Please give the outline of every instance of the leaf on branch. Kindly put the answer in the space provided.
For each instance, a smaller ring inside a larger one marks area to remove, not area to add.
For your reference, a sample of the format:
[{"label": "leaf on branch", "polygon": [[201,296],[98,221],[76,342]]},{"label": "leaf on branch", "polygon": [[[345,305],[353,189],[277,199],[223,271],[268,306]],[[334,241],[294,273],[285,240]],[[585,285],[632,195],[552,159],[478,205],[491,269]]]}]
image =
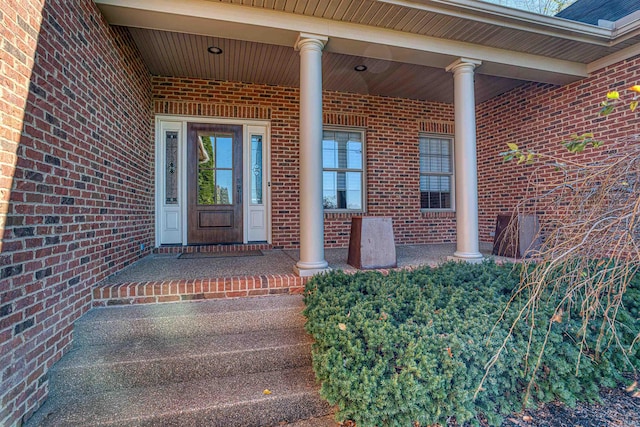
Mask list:
[{"label": "leaf on branch", "polygon": [[514,143],[507,143],[507,145],[510,149],[510,150],[514,151],[518,151],[519,149],[518,145]]},{"label": "leaf on branch", "polygon": [[614,109],[614,106],[612,105],[607,104],[603,106],[599,113],[601,116],[605,116],[610,114]]},{"label": "leaf on branch", "polygon": [[629,107],[630,107],[631,112],[633,112],[635,111],[637,107],[639,102],[636,100],[635,100],[631,102]]},{"label": "leaf on branch", "polygon": [[534,161],[536,155],[535,154],[530,152],[527,156],[526,161],[527,164],[532,164]]},{"label": "leaf on branch", "polygon": [[559,310],[555,313],[551,319],[551,322],[554,323],[562,323],[563,317],[563,310],[561,309],[557,309]]},{"label": "leaf on branch", "polygon": [[590,145],[594,148],[598,148],[603,145],[603,142],[593,139],[594,134],[590,132],[589,133],[585,133],[579,136],[575,134],[571,135],[570,140],[568,141],[563,141],[563,145],[566,147],[569,152],[574,153],[579,153],[583,151]]},{"label": "leaf on branch", "polygon": [[640,93],[640,85],[635,85],[633,86],[632,87],[628,89],[632,91],[633,91],[637,93]]},{"label": "leaf on branch", "polygon": [[616,100],[620,98],[620,95],[618,91],[611,91],[606,94],[607,99],[612,99]]}]

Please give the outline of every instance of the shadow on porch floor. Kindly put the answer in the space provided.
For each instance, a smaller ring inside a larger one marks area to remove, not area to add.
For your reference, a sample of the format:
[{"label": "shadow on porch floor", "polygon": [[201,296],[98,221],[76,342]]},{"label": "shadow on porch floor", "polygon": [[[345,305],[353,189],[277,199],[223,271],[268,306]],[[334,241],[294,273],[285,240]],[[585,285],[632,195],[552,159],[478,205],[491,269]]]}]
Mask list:
[{"label": "shadow on porch floor", "polygon": [[[262,249],[262,256],[250,256],[179,258],[179,254],[153,254],[126,268],[119,273],[108,278],[94,288],[94,306],[144,303],[170,302],[186,300],[249,296],[283,293],[301,293],[307,278],[301,278],[293,274],[293,267],[299,258],[298,250]],[[455,250],[455,244],[427,244],[423,245],[400,245],[396,247],[398,268],[408,268],[426,265],[434,266],[446,260]],[[357,271],[347,263],[348,248],[327,248],[324,254],[331,268],[347,271]],[[491,244],[481,244],[481,251],[486,257],[491,257]]]}]

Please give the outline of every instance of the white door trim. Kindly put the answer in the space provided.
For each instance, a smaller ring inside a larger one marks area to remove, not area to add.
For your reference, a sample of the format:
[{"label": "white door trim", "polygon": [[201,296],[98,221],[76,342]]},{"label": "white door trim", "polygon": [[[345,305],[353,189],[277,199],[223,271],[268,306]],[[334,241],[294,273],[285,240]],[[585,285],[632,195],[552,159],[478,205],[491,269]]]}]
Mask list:
[{"label": "white door trim", "polygon": [[243,243],[249,243],[250,176],[251,146],[251,134],[259,133],[264,135],[263,144],[263,175],[263,195],[265,206],[265,215],[264,219],[266,227],[265,233],[267,244],[272,242],[271,217],[271,168],[270,161],[271,157],[270,122],[265,120],[201,117],[194,116],[155,115],[155,169],[156,173],[155,186],[155,207],[156,247],[162,245],[166,239],[163,233],[162,217],[165,207],[163,199],[164,191],[164,170],[162,166],[164,162],[163,141],[163,130],[169,122],[171,128],[179,129],[179,163],[178,167],[179,175],[178,183],[179,187],[179,200],[181,227],[181,242],[173,244],[187,245],[187,205],[186,201],[187,187],[186,171],[187,148],[187,123],[197,123],[239,125],[243,126],[243,184],[244,188],[243,197]]}]

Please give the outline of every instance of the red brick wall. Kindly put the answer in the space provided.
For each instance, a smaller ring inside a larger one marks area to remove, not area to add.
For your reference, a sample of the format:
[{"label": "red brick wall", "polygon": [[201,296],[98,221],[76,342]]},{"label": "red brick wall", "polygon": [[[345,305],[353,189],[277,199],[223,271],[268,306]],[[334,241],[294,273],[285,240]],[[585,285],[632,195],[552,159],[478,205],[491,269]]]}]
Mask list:
[{"label": "red brick wall", "polygon": [[[0,47],[0,86],[2,90],[0,100],[0,156],[0,237],[4,229],[8,209],[13,173],[17,159],[16,153],[20,140],[22,128],[23,115],[29,89],[29,81],[34,62],[34,58],[41,21],[41,11],[45,0],[25,0],[20,2],[0,0]],[[2,243],[0,239],[0,252],[2,249]]]},{"label": "red brick wall", "polygon": [[[481,241],[493,242],[493,237],[489,234],[495,230],[495,222],[497,214],[510,213],[522,197],[533,166],[518,165],[513,162],[504,165],[498,154],[508,150],[506,142],[516,142],[520,147],[532,149],[541,153],[551,153],[576,159],[576,155],[569,154],[560,143],[574,133],[594,132],[596,138],[605,141],[613,141],[618,138],[640,133],[640,113],[630,114],[627,108],[622,108],[605,118],[598,116],[600,104],[608,91],[617,90],[628,97],[631,93],[627,89],[632,85],[640,83],[640,55],[608,67],[595,73],[590,77],[572,84],[560,87],[549,85],[530,83],[479,105],[477,109],[477,116],[480,234]],[[582,157],[598,158],[597,150],[583,153]],[[544,179],[549,180],[553,173],[550,167]]]},{"label": "red brick wall", "polygon": [[[418,135],[421,129],[448,128],[439,124],[453,121],[452,105],[401,99],[332,92],[324,92],[323,103],[324,123],[330,125],[346,125],[366,128],[367,215],[393,216],[396,243],[403,244],[455,241],[455,213],[424,214],[420,212]],[[153,77],[153,92],[156,114],[215,115],[226,117],[271,119],[272,209],[273,245],[289,248],[297,247],[299,242],[298,151],[299,125],[298,104],[298,89],[265,85],[164,77]],[[348,245],[351,214],[337,213],[325,213],[325,238],[327,247],[343,247]]]},{"label": "red brick wall", "polygon": [[109,27],[91,0],[47,1],[41,14],[41,1],[18,1],[0,0],[0,28],[2,32],[2,99],[0,105],[3,126],[0,131],[0,166],[3,170],[0,185],[0,208],[5,211],[0,266],[0,426],[17,425],[43,401],[47,392],[47,369],[69,348],[73,322],[91,307],[92,285],[149,252],[154,243],[153,200],[153,144],[150,76],[126,30]]}]

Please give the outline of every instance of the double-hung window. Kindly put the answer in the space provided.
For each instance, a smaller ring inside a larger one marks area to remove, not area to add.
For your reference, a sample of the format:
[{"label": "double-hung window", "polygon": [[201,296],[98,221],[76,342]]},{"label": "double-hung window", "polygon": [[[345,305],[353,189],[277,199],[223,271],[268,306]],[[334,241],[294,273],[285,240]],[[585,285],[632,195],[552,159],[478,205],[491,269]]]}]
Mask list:
[{"label": "double-hung window", "polygon": [[365,194],[364,187],[364,136],[362,131],[352,130],[324,129],[323,134],[322,146],[323,176],[323,209],[330,210],[363,211]]},{"label": "double-hung window", "polygon": [[453,137],[449,136],[433,135],[420,135],[419,140],[420,164],[420,205],[422,210],[454,210],[454,178]]}]

